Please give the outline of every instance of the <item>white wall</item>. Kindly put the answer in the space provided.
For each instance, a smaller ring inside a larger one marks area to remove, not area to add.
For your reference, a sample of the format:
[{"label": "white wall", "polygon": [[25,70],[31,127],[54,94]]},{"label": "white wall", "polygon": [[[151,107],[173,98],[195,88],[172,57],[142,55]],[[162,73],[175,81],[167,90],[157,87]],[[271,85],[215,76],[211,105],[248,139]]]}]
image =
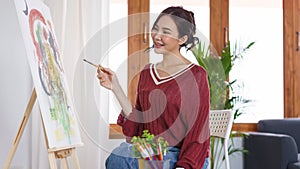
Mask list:
[{"label": "white wall", "polygon": [[[29,66],[27,62],[27,55],[25,55],[25,48],[18,23],[17,15],[15,11],[14,2],[11,0],[1,0],[0,8],[1,12],[0,19],[1,23],[0,32],[0,53],[1,57],[0,66],[0,112],[1,116],[0,121],[0,136],[1,140],[0,147],[0,167],[4,166],[9,151],[16,135],[19,127],[33,88]],[[31,154],[29,150],[31,150],[31,137],[30,133],[31,129],[31,119],[26,126],[25,131],[12,162],[12,168],[19,169],[28,169],[31,161]]]},{"label": "white wall", "polygon": [[[241,152],[236,152],[238,153],[235,153],[230,156],[229,155],[231,169],[242,169],[243,167],[243,156]],[[238,148],[242,148],[243,146],[242,141],[243,143],[243,138],[239,137],[235,137],[237,138],[234,138],[234,143],[233,147]]]}]

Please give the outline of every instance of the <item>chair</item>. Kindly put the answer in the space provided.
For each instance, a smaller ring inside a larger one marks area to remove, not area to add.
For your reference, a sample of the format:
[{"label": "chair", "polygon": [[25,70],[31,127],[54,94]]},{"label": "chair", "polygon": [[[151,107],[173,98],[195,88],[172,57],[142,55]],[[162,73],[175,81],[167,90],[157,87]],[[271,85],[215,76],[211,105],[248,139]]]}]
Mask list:
[{"label": "chair", "polygon": [[228,152],[228,142],[230,137],[230,133],[232,128],[233,120],[234,116],[232,111],[230,110],[211,110],[210,113],[209,117],[210,133],[211,137],[225,138],[224,139],[224,147],[223,145],[224,151],[226,166],[227,169],[230,169],[230,166]]},{"label": "chair", "polygon": [[286,118],[284,119],[268,119],[260,120],[257,125],[257,132],[249,132],[247,137],[244,138],[244,148],[249,152],[244,155],[244,169],[300,169],[300,134],[299,130],[300,126],[300,118]]}]

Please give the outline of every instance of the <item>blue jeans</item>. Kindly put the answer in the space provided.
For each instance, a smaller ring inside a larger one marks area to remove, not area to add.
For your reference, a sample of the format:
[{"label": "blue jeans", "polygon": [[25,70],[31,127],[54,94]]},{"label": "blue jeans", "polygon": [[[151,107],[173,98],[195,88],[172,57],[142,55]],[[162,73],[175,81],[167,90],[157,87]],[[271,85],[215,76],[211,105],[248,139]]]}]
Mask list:
[{"label": "blue jeans", "polygon": [[[132,155],[131,144],[124,142],[120,144],[120,146],[114,149],[107,159],[105,164],[106,168],[107,169],[138,169],[138,161],[137,159],[132,157]],[[175,168],[180,150],[181,149],[179,149],[175,147],[169,147],[169,150],[164,158],[166,159],[170,159],[170,169],[171,169]],[[205,161],[204,166],[203,165],[202,169],[207,169],[209,161],[208,157]]]}]

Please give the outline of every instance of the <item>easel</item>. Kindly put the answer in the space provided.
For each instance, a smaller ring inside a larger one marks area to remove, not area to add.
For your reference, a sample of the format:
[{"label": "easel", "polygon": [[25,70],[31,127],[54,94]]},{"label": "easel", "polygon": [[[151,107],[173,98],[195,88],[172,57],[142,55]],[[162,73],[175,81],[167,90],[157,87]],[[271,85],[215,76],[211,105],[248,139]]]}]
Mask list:
[{"label": "easel", "polygon": [[[69,168],[68,164],[67,157],[69,157],[73,158],[74,165],[76,169],[80,169],[79,163],[75,149],[75,147],[69,147],[61,149],[49,149],[48,142],[46,134],[45,135],[46,142],[48,149],[48,155],[50,166],[51,169],[57,169],[57,166],[56,159],[61,159],[62,163],[63,169],[67,169]],[[5,164],[4,169],[9,169],[11,162],[16,150],[21,138],[28,120],[33,108],[35,102],[37,98],[36,92],[34,88],[25,112],[20,126],[12,146],[9,153],[7,160]],[[43,122],[43,129],[45,134],[44,124]]]}]

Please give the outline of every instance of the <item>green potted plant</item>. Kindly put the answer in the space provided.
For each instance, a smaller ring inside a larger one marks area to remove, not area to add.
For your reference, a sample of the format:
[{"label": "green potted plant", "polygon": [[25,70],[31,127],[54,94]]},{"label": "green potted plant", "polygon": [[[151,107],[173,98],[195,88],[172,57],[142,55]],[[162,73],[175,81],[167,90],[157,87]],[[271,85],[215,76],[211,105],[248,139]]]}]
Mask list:
[{"label": "green potted plant", "polygon": [[[246,51],[250,49],[255,42],[249,43],[246,47],[238,48],[237,43],[231,48],[230,42],[223,48],[221,56],[217,56],[214,52],[212,46],[204,44],[200,42],[197,46],[192,49],[193,54],[197,60],[198,64],[205,68],[208,74],[208,79],[210,87],[210,104],[212,110],[231,109],[234,113],[234,119],[241,115],[240,109],[234,106],[237,102],[241,102],[246,103],[250,101],[245,99],[240,96],[236,96],[232,95],[234,87],[232,87],[238,80],[230,80],[229,75],[231,71],[235,61],[242,58]],[[221,155],[221,148],[224,143],[222,139],[217,139],[211,136],[211,148],[210,165],[211,169],[221,168],[220,167],[225,157]],[[247,151],[241,148],[235,148],[233,145],[232,133],[231,136],[232,144],[228,147],[228,151],[229,155],[238,152],[246,153]],[[240,133],[242,137],[246,136]]]}]

